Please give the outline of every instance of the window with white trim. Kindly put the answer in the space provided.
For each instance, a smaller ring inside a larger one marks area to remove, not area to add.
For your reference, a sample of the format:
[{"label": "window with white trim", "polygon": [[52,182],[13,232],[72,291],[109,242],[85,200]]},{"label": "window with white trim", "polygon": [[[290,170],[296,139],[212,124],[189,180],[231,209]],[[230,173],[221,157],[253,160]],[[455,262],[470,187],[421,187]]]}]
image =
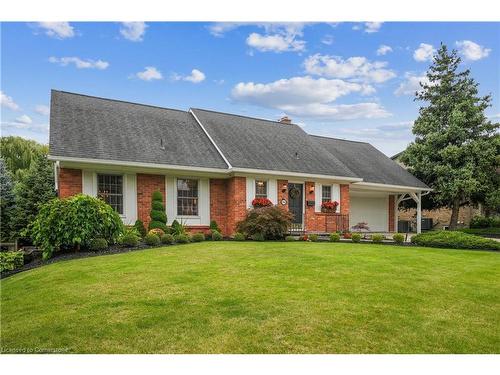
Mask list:
[{"label": "window with white trim", "polygon": [[322,203],[324,202],[328,202],[332,201],[332,186],[330,185],[322,185]]},{"label": "window with white trim", "polygon": [[255,198],[267,198],[267,181],[263,180],[256,180],[255,183]]},{"label": "window with white trim", "polygon": [[117,212],[122,215],[123,213],[123,176],[121,175],[97,174],[97,196],[108,204]]},{"label": "window with white trim", "polygon": [[199,210],[198,184],[198,180],[194,179],[177,179],[177,215],[182,216],[198,216]]}]

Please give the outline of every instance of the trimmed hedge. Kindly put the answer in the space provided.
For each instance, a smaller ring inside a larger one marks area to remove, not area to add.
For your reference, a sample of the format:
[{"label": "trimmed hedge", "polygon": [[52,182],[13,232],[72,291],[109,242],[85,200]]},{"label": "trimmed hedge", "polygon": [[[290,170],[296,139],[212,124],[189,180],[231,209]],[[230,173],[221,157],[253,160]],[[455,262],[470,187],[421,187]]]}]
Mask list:
[{"label": "trimmed hedge", "polygon": [[191,242],[201,242],[205,240],[205,236],[204,233],[196,233],[191,236]]},{"label": "trimmed hedge", "polygon": [[179,234],[174,237],[176,242],[180,244],[185,244],[190,242],[190,239],[188,235],[184,234]]},{"label": "trimmed hedge", "polygon": [[357,233],[352,233],[351,238],[352,242],[357,243],[359,243],[361,240],[361,234]]},{"label": "trimmed hedge", "polygon": [[103,238],[96,238],[91,241],[89,245],[90,250],[95,251],[102,251],[107,249],[108,247],[108,242]]},{"label": "trimmed hedge", "polygon": [[172,234],[163,234],[165,235],[161,236],[161,242],[164,244],[169,244],[169,245],[174,243],[175,242],[175,238],[174,237]]},{"label": "trimmed hedge", "polygon": [[465,233],[470,234],[487,236],[488,235],[500,235],[500,228],[498,227],[487,227],[485,228],[475,228],[459,229],[459,231]]},{"label": "trimmed hedge", "polygon": [[144,240],[146,244],[152,246],[156,246],[160,244],[160,237],[156,234],[152,233],[148,233],[145,237]]},{"label": "trimmed hedge", "polygon": [[237,241],[245,241],[246,238],[244,234],[240,232],[236,232],[234,235],[234,240]]},{"label": "trimmed hedge", "polygon": [[135,221],[134,227],[142,238],[143,237],[147,234],[147,232],[143,222],[139,219]]},{"label": "trimmed hedge", "polygon": [[393,239],[396,244],[402,244],[404,242],[404,238],[405,238],[403,234],[399,233],[395,233],[393,236]]},{"label": "trimmed hedge", "polygon": [[422,246],[442,248],[467,249],[494,250],[500,250],[500,242],[461,232],[455,231],[433,231],[431,232],[423,233],[416,235],[411,238],[412,243]]},{"label": "trimmed hedge", "polygon": [[382,243],[384,239],[384,235],[380,234],[373,234],[371,238],[373,243],[377,243],[378,244]]},{"label": "trimmed hedge", "polygon": [[24,264],[24,253],[21,251],[9,251],[5,252],[0,252],[0,272],[9,271],[22,267]]},{"label": "trimmed hedge", "polygon": [[318,235],[316,234],[310,234],[308,237],[311,242],[317,242],[318,240]]},{"label": "trimmed hedge", "polygon": [[219,232],[215,230],[212,230],[211,239],[214,241],[221,241],[223,238],[222,234]]},{"label": "trimmed hedge", "polygon": [[255,241],[265,241],[265,238],[263,234],[261,233],[254,233],[251,237],[252,240]]},{"label": "trimmed hedge", "polygon": [[329,237],[331,243],[332,242],[339,242],[340,240],[340,234],[336,233],[331,233]]},{"label": "trimmed hedge", "polygon": [[295,242],[296,240],[296,238],[292,236],[286,236],[285,239],[285,241],[290,242]]},{"label": "trimmed hedge", "polygon": [[495,228],[500,228],[500,217],[490,217],[478,216],[474,216],[471,220],[470,224],[470,228],[488,228],[492,227]]}]

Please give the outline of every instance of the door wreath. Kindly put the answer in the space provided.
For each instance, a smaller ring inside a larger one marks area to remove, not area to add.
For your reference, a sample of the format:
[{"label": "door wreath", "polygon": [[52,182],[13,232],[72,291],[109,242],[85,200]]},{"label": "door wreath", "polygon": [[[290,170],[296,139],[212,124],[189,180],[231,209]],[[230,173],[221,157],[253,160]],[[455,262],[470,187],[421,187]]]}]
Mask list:
[{"label": "door wreath", "polygon": [[300,194],[300,190],[296,187],[294,187],[289,190],[289,194],[290,198],[294,199],[298,197]]}]

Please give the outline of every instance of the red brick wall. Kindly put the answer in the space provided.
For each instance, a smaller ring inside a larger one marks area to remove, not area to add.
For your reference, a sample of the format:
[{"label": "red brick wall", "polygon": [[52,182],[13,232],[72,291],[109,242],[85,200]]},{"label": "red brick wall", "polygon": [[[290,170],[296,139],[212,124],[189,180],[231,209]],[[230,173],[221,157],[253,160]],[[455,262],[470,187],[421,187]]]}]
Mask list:
[{"label": "red brick wall", "polygon": [[224,179],[210,179],[210,220],[215,220],[220,228],[224,235],[228,235],[227,224],[227,184],[228,180]]},{"label": "red brick wall", "polygon": [[[288,181],[286,180],[277,180],[278,202],[277,200],[277,202],[278,206],[288,211],[288,198],[289,200],[288,193]],[[282,205],[281,202],[282,199],[285,199],[287,203],[285,204],[287,205]],[[285,184],[286,188],[284,192],[283,191],[283,187]]]},{"label": "red brick wall", "polygon": [[80,169],[76,169],[60,168],[59,172],[58,181],[58,194],[60,198],[66,198],[77,194],[82,193],[82,172]]},{"label": "red brick wall", "polygon": [[138,219],[142,220],[147,229],[151,219],[150,218],[151,203],[152,193],[157,190],[158,190],[162,193],[164,205],[166,204],[165,180],[165,176],[161,175],[141,174],[137,174],[137,201]]},{"label": "red brick wall", "polygon": [[230,235],[234,233],[236,227],[236,223],[244,219],[247,210],[246,203],[246,177],[231,177],[227,182],[227,212],[226,231],[226,235]]},{"label": "red brick wall", "polygon": [[[349,230],[349,223],[348,218],[350,205],[349,190],[349,185],[340,185],[340,205],[341,203],[340,213],[335,214],[318,212],[315,211],[315,206],[305,206],[305,216],[304,220],[305,224],[305,230],[309,232],[333,232],[337,230]],[[305,183],[305,200],[315,200],[315,183],[309,181]],[[345,223],[339,216],[339,214],[347,215]]]},{"label": "red brick wall", "polygon": [[388,219],[389,221],[388,226],[388,230],[389,232],[393,232],[395,231],[394,224],[395,216],[394,218],[395,208],[395,196],[393,195],[389,195],[388,212]]}]

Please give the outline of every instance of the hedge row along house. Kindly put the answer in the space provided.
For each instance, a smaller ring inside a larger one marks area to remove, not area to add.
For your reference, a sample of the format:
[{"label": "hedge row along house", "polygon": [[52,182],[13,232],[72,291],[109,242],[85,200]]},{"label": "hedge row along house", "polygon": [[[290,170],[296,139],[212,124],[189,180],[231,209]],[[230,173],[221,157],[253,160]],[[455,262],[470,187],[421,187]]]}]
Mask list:
[{"label": "hedge row along house", "polygon": [[152,192],[158,190],[163,193],[169,225],[174,220],[182,221],[193,231],[208,231],[210,221],[215,220],[225,235],[233,234],[237,222],[243,219],[255,198],[264,198],[293,213],[294,221],[291,230],[324,233],[349,230],[358,223],[365,222],[372,232],[393,232],[397,228],[398,204],[405,199],[413,199],[419,202],[422,194],[431,189],[368,143],[343,140],[310,135],[285,116],[278,122],[194,108],[187,111],[176,110],[53,90],[51,96],[50,135],[49,158],[55,162],[57,190],[61,198],[80,193],[101,197],[120,214],[125,224],[133,224],[137,218],[148,224]]}]

